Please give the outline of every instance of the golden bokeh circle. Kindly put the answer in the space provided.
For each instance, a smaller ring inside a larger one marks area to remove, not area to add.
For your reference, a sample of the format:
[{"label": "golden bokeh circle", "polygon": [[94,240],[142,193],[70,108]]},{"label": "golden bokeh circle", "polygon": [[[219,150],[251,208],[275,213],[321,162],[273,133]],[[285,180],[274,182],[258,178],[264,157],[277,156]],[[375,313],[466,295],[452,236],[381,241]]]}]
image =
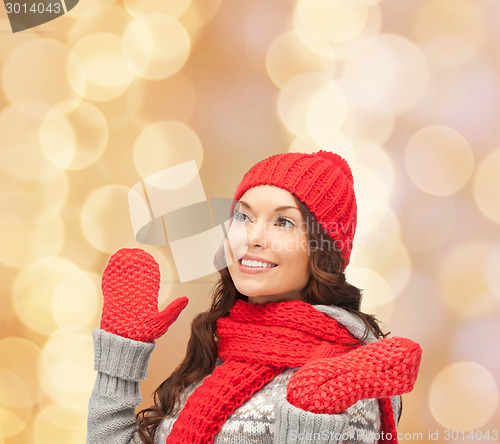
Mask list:
[{"label": "golden bokeh circle", "polygon": [[16,405],[20,403],[24,406],[30,405],[40,400],[41,395],[37,378],[37,367],[41,354],[40,348],[26,339],[19,337],[7,337],[0,340],[0,369],[13,374],[21,380],[23,385],[29,392],[15,401]]},{"label": "golden bokeh circle", "polygon": [[68,275],[59,283],[54,292],[52,300],[52,311],[53,317],[56,323],[60,328],[74,326],[91,327],[93,322],[97,315],[101,304],[101,277],[95,273],[80,271],[76,271]]},{"label": "golden bokeh circle", "polygon": [[485,241],[471,240],[456,245],[448,252],[441,256],[438,271],[438,285],[443,302],[450,312],[459,317],[467,319],[484,316],[498,308],[500,302],[490,286],[488,275],[488,259],[493,251],[491,244]]},{"label": "golden bokeh circle", "polygon": [[485,28],[479,5],[475,2],[470,2],[462,0],[442,0],[438,1],[424,0],[419,3],[413,19],[413,32],[415,40],[432,62],[439,66],[452,67],[469,62],[480,52],[485,36]]},{"label": "golden bokeh circle", "polygon": [[19,319],[29,328],[36,331],[41,334],[48,335],[58,328],[54,320],[52,312],[52,300],[55,290],[62,280],[66,278],[68,274],[78,271],[78,267],[70,261],[62,257],[53,256],[44,258],[32,263],[21,270],[14,281],[12,297],[15,312]]},{"label": "golden bokeh circle", "polygon": [[126,245],[135,242],[129,214],[128,197],[129,188],[123,185],[115,185],[111,184],[100,187],[91,192],[82,206],[81,217],[81,223],[82,229],[87,240],[93,247],[103,252],[112,253]]},{"label": "golden bokeh circle", "polygon": [[48,443],[63,444],[61,443],[70,444],[80,444],[86,440],[86,428],[69,429],[61,425],[57,426],[51,420],[52,418],[47,417],[46,412],[41,411],[36,414],[32,421],[33,425],[33,431],[32,442],[35,444],[44,444]]},{"label": "golden bokeh circle", "polygon": [[[365,40],[353,51],[347,59],[343,71],[343,81],[352,84],[351,90],[355,90],[361,86],[367,90],[371,89],[376,95],[371,94],[367,99],[369,109],[381,103],[383,111],[389,108],[384,102],[386,100],[393,112],[400,113],[413,107],[421,98],[429,82],[429,70],[425,57],[417,46],[402,36],[391,34],[381,34]],[[376,96],[382,93],[381,97]],[[407,88],[410,83],[411,88]]]},{"label": "golden bokeh circle", "polygon": [[2,66],[2,86],[7,99],[12,103],[27,101],[36,102],[50,106],[66,100],[79,99],[81,95],[73,89],[68,81],[65,68],[69,55],[69,49],[58,40],[47,38],[37,38],[29,40],[13,49],[7,57]]},{"label": "golden bokeh circle", "polygon": [[465,361],[451,364],[440,371],[434,379],[429,391],[429,406],[434,417],[442,426],[450,430],[467,431],[481,428],[488,423],[495,413],[498,406],[498,387],[493,377],[489,371],[478,363]]},{"label": "golden bokeh circle", "polygon": [[452,194],[460,190],[470,180],[474,167],[474,160],[471,145],[456,129],[440,125],[435,125],[420,129],[413,134],[407,145],[405,153],[405,163],[407,172],[414,183],[422,190],[432,195],[445,196]]},{"label": "golden bokeh circle", "polygon": [[61,216],[58,214],[51,218],[40,221],[22,221],[4,214],[0,216],[0,242],[2,246],[0,250],[0,263],[13,267],[20,268],[45,257],[57,254],[61,249],[64,243],[65,233],[64,224]]},{"label": "golden bokeh circle", "polygon": [[33,405],[35,401],[34,401],[28,388],[21,378],[13,372],[0,368],[0,405],[8,407],[20,407],[18,408],[27,407]]},{"label": "golden bokeh circle", "polygon": [[7,190],[0,193],[0,208],[2,208],[2,217],[15,221],[27,223],[33,223],[44,222],[57,216],[67,202],[69,190],[68,178],[65,171],[61,171],[50,179],[42,181],[28,181],[15,178],[9,175],[4,175],[0,176],[0,189]]},{"label": "golden bokeh circle", "polygon": [[123,56],[130,70],[138,76],[152,80],[162,79],[174,75],[184,66],[189,56],[191,45],[189,35],[184,27],[176,20],[167,14],[152,13],[137,18],[131,21],[123,33],[122,44]]},{"label": "golden bokeh circle", "polygon": [[39,133],[40,143],[43,153],[52,163],[61,168],[72,170],[83,169],[93,164],[102,156],[108,141],[108,125],[105,117],[97,107],[84,101],[78,103],[70,102],[63,102],[51,108],[45,115],[41,124]]},{"label": "golden bokeh circle", "polygon": [[304,29],[295,29],[284,32],[274,39],[267,52],[266,61],[267,71],[270,77],[277,86],[281,88],[295,76],[308,72],[320,72],[333,77],[335,72],[336,60],[335,55],[330,45],[312,32]]},{"label": "golden bokeh circle", "polygon": [[22,102],[5,107],[0,114],[0,167],[11,176],[28,181],[37,181],[50,179],[61,173],[61,169],[49,162],[42,152],[40,146],[38,134],[44,117],[48,109],[45,104],[30,102]]},{"label": "golden bokeh circle", "polygon": [[368,268],[358,267],[354,263],[346,273],[346,278],[349,283],[363,290],[363,296],[361,306],[361,310],[366,313],[377,313],[377,319],[387,321],[392,314],[395,296],[391,288],[383,277],[379,274]]},{"label": "golden bokeh circle", "polygon": [[24,407],[22,408],[11,408],[7,409],[0,405],[0,441],[4,438],[9,438],[19,434],[27,428],[29,422],[32,409]]},{"label": "golden bokeh circle", "polygon": [[60,402],[47,401],[40,404],[40,411],[44,418],[54,426],[63,429],[70,431],[70,430],[83,432],[87,430],[87,424],[88,406],[80,404],[65,402]]},{"label": "golden bokeh circle", "polygon": [[343,41],[352,38],[361,32],[367,21],[368,11],[367,5],[360,2],[348,2],[341,0],[298,0],[296,7],[296,13],[300,21],[305,28],[315,33],[324,39],[330,41]]},{"label": "golden bokeh circle", "polygon": [[307,73],[296,76],[285,85],[278,98],[278,110],[281,118],[288,129],[296,135],[316,139],[326,138],[341,128],[346,118],[348,110],[348,103],[344,92],[337,82],[324,74],[318,73]]},{"label": "golden bokeh circle", "polygon": [[105,101],[113,99],[121,95],[131,84],[135,76],[126,63],[122,55],[122,39],[117,35],[107,32],[97,32],[80,38],[71,49],[66,68],[68,78],[73,88],[82,96],[88,99],[98,101]]},{"label": "golden bokeh circle", "polygon": [[53,397],[50,389],[54,386],[60,393],[68,393],[68,400],[72,401],[72,395],[79,399],[90,395],[95,379],[95,374],[92,364],[94,355],[93,351],[92,336],[89,330],[66,328],[54,331],[45,344],[42,350],[39,371],[39,377],[42,383],[42,387],[46,394],[53,399],[58,400],[57,395]]},{"label": "golden bokeh circle", "polygon": [[[200,140],[194,131],[185,124],[177,121],[159,121],[152,124],[143,129],[136,141],[134,147],[134,164],[140,176],[144,178],[164,169],[191,160],[195,160],[199,171],[203,162],[203,148]],[[194,177],[187,177],[186,181],[192,180]]]},{"label": "golden bokeh circle", "polygon": [[482,161],[476,170],[473,184],[474,186],[474,196],[475,202],[480,211],[489,219],[500,225],[500,201],[499,197],[500,183],[500,174],[497,173],[500,171],[500,150],[496,150],[489,153]]}]

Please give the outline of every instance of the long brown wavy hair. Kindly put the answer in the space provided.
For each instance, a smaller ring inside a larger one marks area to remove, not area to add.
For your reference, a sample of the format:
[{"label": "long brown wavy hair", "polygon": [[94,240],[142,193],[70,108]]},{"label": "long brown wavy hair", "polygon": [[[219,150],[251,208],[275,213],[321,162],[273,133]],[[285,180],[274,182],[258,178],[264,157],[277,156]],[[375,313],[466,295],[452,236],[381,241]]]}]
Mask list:
[{"label": "long brown wavy hair", "polygon": [[[190,385],[200,381],[214,370],[218,356],[216,327],[218,319],[228,315],[231,307],[237,299],[248,300],[246,296],[237,291],[229,273],[224,256],[224,250],[221,245],[213,261],[219,271],[219,278],[212,291],[212,302],[209,310],[196,316],[192,322],[191,333],[184,359],[173,372],[154,392],[154,405],[139,412],[136,417],[138,427],[136,431],[143,443],[154,444],[154,435],[162,420],[178,412],[180,408],[180,395]],[[342,268],[342,260],[334,242],[306,206],[293,195],[301,212],[307,228],[309,245],[322,246],[319,248],[309,249],[309,266],[311,277],[303,292],[303,301],[315,305],[329,305],[339,307],[360,317],[365,324],[365,334],[358,342],[362,342],[371,331],[378,339],[388,336],[381,331],[378,321],[374,316],[360,312],[360,306],[362,295],[360,290],[346,281]]]}]

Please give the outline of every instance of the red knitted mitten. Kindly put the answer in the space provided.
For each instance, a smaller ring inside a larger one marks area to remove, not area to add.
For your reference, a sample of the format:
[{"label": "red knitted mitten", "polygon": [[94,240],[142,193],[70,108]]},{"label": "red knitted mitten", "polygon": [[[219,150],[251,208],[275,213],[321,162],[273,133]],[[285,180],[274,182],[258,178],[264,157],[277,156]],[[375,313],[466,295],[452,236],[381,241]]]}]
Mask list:
[{"label": "red knitted mitten", "polygon": [[117,335],[138,341],[151,342],[162,336],[177,318],[188,303],[188,297],[177,298],[161,312],[158,311],[158,295],[160,284],[160,274],[158,264],[150,254],[141,249],[121,249],[111,257],[105,269],[102,277],[103,307],[100,328]]},{"label": "red knitted mitten", "polygon": [[394,337],[356,348],[339,356],[316,359],[307,363],[291,377],[287,389],[287,398],[290,403],[301,409],[315,413],[334,414],[341,413],[361,399],[378,398],[384,398],[409,392],[413,389],[416,379],[421,359],[421,348],[417,343],[405,338]]}]

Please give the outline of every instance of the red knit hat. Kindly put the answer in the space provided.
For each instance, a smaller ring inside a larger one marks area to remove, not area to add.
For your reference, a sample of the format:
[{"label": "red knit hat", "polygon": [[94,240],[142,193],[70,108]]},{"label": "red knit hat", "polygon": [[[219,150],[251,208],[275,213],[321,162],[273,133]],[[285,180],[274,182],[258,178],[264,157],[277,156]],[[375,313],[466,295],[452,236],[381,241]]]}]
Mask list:
[{"label": "red knit hat", "polygon": [[343,262],[343,270],[348,265],[350,258],[357,220],[357,210],[351,169],[345,160],[337,154],[321,150],[315,153],[308,154],[302,153],[287,153],[274,155],[263,160],[253,166],[244,176],[235,192],[231,215],[235,204],[248,189],[260,185],[272,185],[286,190],[292,193],[309,208],[318,221],[326,230],[334,241],[341,254]]}]

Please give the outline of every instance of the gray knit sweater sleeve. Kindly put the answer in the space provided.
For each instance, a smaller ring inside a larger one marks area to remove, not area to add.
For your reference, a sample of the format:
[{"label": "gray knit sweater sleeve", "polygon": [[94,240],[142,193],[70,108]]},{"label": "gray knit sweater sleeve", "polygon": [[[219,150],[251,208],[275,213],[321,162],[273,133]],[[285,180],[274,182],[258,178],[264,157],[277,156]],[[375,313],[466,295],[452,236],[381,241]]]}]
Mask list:
[{"label": "gray knit sweater sleeve", "polygon": [[93,330],[95,363],[94,367],[98,373],[89,403],[87,431],[87,444],[125,444],[134,443],[133,433],[136,428],[135,410],[142,400],[140,392],[140,381],[146,378],[150,355],[155,347],[155,343],[143,343],[117,336],[100,329]]}]

